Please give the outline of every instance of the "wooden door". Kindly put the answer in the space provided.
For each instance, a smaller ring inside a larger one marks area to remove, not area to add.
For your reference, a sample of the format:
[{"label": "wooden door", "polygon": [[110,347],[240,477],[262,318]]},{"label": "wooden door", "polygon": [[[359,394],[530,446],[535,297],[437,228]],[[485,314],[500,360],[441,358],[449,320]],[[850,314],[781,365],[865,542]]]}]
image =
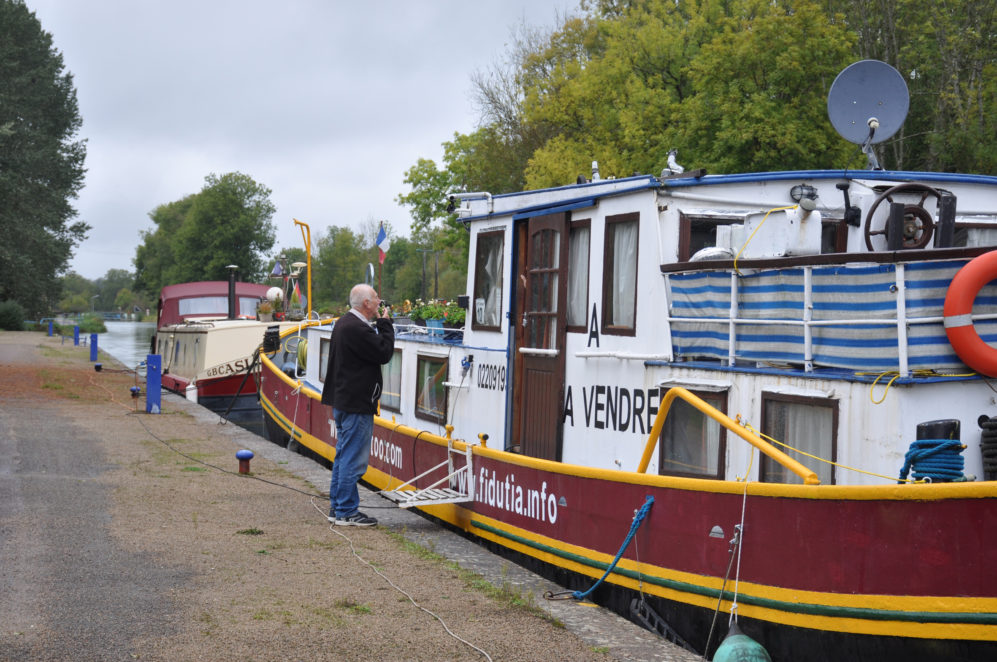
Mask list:
[{"label": "wooden door", "polygon": [[568,213],[560,213],[528,219],[519,229],[520,248],[518,252],[517,279],[518,283],[515,376],[518,387],[515,437],[524,455],[560,461],[562,447],[565,362],[566,314],[565,308],[567,285],[565,274],[568,251]]}]

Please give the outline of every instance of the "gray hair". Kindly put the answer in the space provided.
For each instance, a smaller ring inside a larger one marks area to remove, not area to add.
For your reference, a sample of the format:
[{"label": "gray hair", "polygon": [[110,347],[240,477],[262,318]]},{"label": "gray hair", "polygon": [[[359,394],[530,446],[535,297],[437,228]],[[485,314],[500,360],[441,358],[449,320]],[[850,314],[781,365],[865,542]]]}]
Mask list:
[{"label": "gray hair", "polygon": [[359,308],[365,300],[377,295],[369,285],[363,284],[356,284],[351,290],[349,297],[349,303],[352,308]]}]

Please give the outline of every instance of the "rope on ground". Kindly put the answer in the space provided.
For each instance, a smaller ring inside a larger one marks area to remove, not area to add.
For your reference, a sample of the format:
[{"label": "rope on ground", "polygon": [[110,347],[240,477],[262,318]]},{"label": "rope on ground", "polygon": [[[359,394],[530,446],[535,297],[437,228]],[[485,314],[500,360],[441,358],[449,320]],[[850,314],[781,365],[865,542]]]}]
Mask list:
[{"label": "rope on ground", "polygon": [[292,491],[311,497],[321,497],[324,495],[304,491],[294,487],[262,478],[251,474],[242,474],[212,464],[187,454],[173,446],[158,436],[149,428],[141,416],[146,412],[132,412],[139,414],[136,418],[149,435],[177,454],[191,461],[214,469],[220,472],[233,475],[242,478],[248,478]]},{"label": "rope on ground", "polygon": [[[351,539],[340,531],[336,530],[334,525],[330,524],[330,530],[347,541],[354,556],[386,581],[390,586],[403,595],[416,607],[436,619],[451,637],[480,653],[490,662],[492,662],[491,656],[484,650],[462,638],[453,632],[442,618],[430,610],[417,603],[413,597],[407,592],[398,586],[375,566],[358,554]],[[323,511],[312,499],[312,505],[324,517],[326,516]]]},{"label": "rope on ground", "polygon": [[577,591],[572,592],[568,591],[555,593],[550,591],[544,592],[544,598],[550,600],[571,598],[582,600],[588,597],[605,579],[614,569],[642,523],[654,502],[654,496],[648,495],[643,505],[635,514],[630,529],[614,559],[604,573],[590,588],[583,592]]}]

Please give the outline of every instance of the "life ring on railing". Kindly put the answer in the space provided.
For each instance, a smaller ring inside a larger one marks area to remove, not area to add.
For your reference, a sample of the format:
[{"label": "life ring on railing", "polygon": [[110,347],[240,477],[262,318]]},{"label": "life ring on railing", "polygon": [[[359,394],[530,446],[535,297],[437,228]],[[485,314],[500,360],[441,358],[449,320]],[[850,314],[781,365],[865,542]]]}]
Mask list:
[{"label": "life ring on railing", "polygon": [[987,344],[980,336],[973,325],[972,314],[974,300],[981,289],[990,282],[997,279],[997,251],[991,251],[975,258],[960,269],[950,283],[943,306],[944,326],[949,341],[959,358],[968,366],[977,372],[990,377],[997,377],[997,349]]}]

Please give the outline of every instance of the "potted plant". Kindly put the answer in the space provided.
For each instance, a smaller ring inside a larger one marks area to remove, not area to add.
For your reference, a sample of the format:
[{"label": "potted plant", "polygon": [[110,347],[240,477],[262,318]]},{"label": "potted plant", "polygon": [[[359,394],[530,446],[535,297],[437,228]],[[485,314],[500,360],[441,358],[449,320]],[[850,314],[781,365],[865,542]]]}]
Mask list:
[{"label": "potted plant", "polygon": [[273,321],[274,308],[269,300],[263,300],[258,304],[257,315],[258,320],[268,322]]}]

